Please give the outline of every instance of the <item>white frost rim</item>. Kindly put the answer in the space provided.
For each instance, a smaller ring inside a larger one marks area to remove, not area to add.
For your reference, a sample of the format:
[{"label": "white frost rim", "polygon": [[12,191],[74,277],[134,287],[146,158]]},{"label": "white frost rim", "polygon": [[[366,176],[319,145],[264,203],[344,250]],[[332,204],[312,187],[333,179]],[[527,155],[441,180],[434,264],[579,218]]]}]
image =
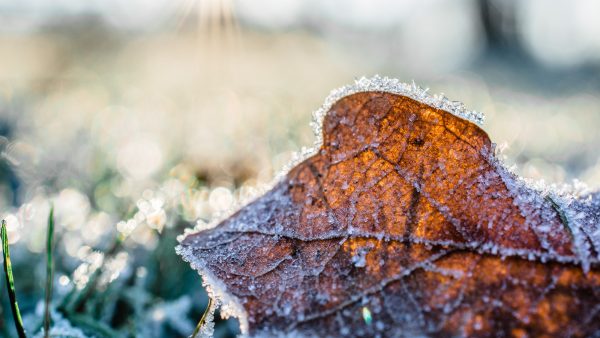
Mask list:
[{"label": "white frost rim", "polygon": [[239,299],[227,291],[227,287],[215,276],[207,269],[203,262],[194,257],[192,248],[179,245],[175,249],[177,254],[181,256],[183,260],[189,263],[193,269],[197,271],[202,276],[202,283],[210,297],[214,300],[215,304],[214,308],[221,307],[221,317],[226,318],[233,317],[238,318],[240,325],[240,329],[242,336],[247,336],[249,327],[248,320],[248,316]]},{"label": "white frost rim", "polygon": [[483,113],[467,109],[463,103],[459,101],[453,101],[440,94],[428,94],[428,88],[424,89],[416,84],[414,81],[410,84],[402,82],[398,79],[379,76],[379,74],[369,78],[365,77],[355,80],[354,84],[348,85],[331,91],[324,103],[318,110],[313,113],[313,120],[312,124],[317,137],[317,142],[320,147],[322,140],[322,129],[323,120],[326,114],[336,102],[345,97],[356,93],[365,92],[382,92],[396,94],[408,97],[438,109],[444,110],[464,119],[468,120],[482,127],[485,117]]},{"label": "white frost rim", "polygon": [[293,167],[316,153],[322,145],[323,139],[322,131],[323,121],[328,111],[330,111],[334,104],[343,98],[361,92],[376,92],[396,94],[405,96],[435,108],[443,110],[461,118],[465,119],[478,125],[482,126],[486,116],[480,112],[467,109],[463,103],[459,101],[453,101],[440,94],[432,94],[428,93],[429,89],[418,86],[414,81],[409,84],[394,78],[384,77],[375,74],[373,77],[362,77],[353,83],[331,91],[320,108],[313,112],[313,119],[311,123],[316,139],[313,147],[309,148],[304,147],[298,152],[294,154],[291,160],[276,177],[275,182],[279,182],[289,171]]}]

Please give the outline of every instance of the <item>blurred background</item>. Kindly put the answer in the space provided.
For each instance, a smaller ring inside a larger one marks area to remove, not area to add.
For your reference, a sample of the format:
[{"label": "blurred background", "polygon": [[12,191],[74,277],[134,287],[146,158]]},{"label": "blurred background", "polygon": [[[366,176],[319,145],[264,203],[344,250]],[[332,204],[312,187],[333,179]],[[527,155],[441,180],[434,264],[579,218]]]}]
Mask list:
[{"label": "blurred background", "polygon": [[[199,277],[174,253],[175,238],[187,227],[212,220],[251,198],[268,184],[301,147],[313,145],[310,117],[332,89],[351,83],[358,77],[379,74],[419,84],[486,114],[485,129],[502,150],[505,161],[524,177],[559,184],[578,180],[593,188],[600,187],[600,45],[600,2],[592,0],[523,1],[465,0],[329,0],[87,0],[7,0],[0,3],[0,216],[7,220],[14,265],[17,293],[30,332],[38,330],[44,289],[46,222],[51,202],[57,211],[55,298],[56,315],[64,329],[83,334],[158,337],[190,335],[208,302]],[[8,336],[12,331],[12,317],[4,288],[1,292],[0,332]],[[238,331],[235,320],[217,321],[215,336],[232,336]]]}]

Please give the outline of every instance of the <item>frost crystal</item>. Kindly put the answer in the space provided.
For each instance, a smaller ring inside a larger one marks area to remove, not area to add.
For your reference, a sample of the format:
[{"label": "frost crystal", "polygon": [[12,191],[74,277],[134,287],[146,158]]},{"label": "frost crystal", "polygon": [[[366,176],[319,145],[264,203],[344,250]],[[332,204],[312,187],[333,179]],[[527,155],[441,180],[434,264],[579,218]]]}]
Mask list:
[{"label": "frost crystal", "polygon": [[313,121],[311,124],[318,139],[317,144],[321,145],[322,127],[324,117],[334,104],[342,98],[356,93],[369,91],[390,93],[405,96],[439,109],[449,112],[459,117],[466,119],[479,125],[483,124],[485,117],[483,113],[469,110],[459,101],[452,101],[441,94],[429,95],[428,89],[424,89],[416,84],[414,81],[410,84],[402,82],[397,79],[376,75],[370,78],[362,77],[354,82],[356,83],[333,90],[325,100],[324,104],[316,111],[313,114]]}]

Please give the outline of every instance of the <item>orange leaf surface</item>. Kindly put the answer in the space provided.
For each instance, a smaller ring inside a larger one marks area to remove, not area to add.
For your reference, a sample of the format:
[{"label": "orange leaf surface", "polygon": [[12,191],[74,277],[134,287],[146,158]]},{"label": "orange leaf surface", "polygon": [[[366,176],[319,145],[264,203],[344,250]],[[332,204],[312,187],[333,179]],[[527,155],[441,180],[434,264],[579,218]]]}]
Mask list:
[{"label": "orange leaf surface", "polygon": [[351,336],[410,337],[414,336],[533,337],[587,337],[600,333],[600,237],[598,195],[572,197],[533,188],[504,168],[495,157],[493,145],[485,132],[472,121],[416,99],[383,89],[352,92],[336,100],[327,111],[322,124],[322,144],[315,153],[294,167],[274,188],[211,229],[188,235],[177,250],[202,273],[214,296],[231,308],[241,321],[242,329],[252,335],[294,333],[304,336]]}]

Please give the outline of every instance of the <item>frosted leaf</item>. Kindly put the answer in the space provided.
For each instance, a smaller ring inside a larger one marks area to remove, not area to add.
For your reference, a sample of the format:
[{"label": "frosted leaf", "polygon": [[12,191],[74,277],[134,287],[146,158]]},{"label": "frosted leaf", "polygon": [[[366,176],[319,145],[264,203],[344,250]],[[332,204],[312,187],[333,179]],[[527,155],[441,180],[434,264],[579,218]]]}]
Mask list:
[{"label": "frosted leaf", "polygon": [[[499,161],[488,135],[478,126],[483,116],[466,110],[463,105],[438,96],[433,97],[415,85],[403,84],[396,80],[376,77],[333,92],[316,116],[317,129],[321,135],[316,149],[307,152],[271,190],[215,226],[186,236],[176,251],[202,275],[211,296],[228,308],[226,312],[240,318],[242,332],[252,335],[353,336],[384,336],[396,331],[408,336],[471,336],[494,332],[528,332],[541,336],[586,336],[600,329],[600,296],[598,196],[536,185],[519,178]],[[571,305],[558,308],[556,303]],[[365,307],[369,315],[365,322]]]}]

